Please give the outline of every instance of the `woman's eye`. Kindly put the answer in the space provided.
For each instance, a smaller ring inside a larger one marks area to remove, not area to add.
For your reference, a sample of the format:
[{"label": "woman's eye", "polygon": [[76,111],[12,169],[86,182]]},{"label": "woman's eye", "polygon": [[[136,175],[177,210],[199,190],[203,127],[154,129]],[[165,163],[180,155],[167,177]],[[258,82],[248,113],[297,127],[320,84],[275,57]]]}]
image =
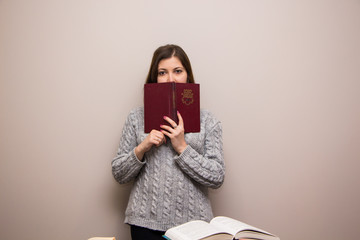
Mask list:
[{"label": "woman's eye", "polygon": [[159,73],[158,71],[158,75],[162,76],[166,74],[165,73],[164,71],[160,71]]},{"label": "woman's eye", "polygon": [[175,70],[176,73],[182,73],[182,70],[180,69]]}]

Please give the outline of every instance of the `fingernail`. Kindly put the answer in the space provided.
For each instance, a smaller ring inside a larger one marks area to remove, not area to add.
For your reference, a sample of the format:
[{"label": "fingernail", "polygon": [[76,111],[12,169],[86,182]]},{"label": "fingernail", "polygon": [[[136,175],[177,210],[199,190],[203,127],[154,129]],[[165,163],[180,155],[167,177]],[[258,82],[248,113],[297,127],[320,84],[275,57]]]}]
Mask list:
[{"label": "fingernail", "polygon": [[166,116],[163,116],[164,119],[166,119]]}]

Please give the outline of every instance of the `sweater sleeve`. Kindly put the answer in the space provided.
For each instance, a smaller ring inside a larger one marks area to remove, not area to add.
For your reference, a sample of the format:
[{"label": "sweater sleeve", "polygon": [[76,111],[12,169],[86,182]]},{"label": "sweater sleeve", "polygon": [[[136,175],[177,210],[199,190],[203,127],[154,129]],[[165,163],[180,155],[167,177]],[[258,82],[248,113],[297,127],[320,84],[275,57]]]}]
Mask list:
[{"label": "sweater sleeve", "polygon": [[225,170],[225,166],[223,157],[222,128],[220,122],[218,122],[206,133],[205,140],[204,153],[200,154],[193,148],[189,144],[187,147],[180,155],[175,157],[175,160],[180,167],[186,174],[199,183],[205,186],[212,188],[219,188],[222,184],[224,180]]},{"label": "sweater sleeve", "polygon": [[136,177],[141,169],[145,163],[140,161],[135,154],[135,147],[137,146],[135,125],[137,120],[134,114],[130,113],[127,119],[123,128],[120,142],[116,157],[112,161],[112,172],[115,179],[120,183],[126,183],[130,181]]}]

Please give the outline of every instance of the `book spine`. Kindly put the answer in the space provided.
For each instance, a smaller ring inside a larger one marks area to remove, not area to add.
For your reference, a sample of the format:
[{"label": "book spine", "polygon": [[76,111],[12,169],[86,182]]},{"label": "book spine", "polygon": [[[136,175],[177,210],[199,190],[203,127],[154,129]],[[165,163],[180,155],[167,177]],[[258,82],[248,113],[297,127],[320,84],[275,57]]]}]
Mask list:
[{"label": "book spine", "polygon": [[172,85],[172,109],[171,114],[172,112],[171,118],[177,123],[178,123],[177,116],[177,101],[176,97],[177,99],[176,88],[176,83],[173,82]]}]

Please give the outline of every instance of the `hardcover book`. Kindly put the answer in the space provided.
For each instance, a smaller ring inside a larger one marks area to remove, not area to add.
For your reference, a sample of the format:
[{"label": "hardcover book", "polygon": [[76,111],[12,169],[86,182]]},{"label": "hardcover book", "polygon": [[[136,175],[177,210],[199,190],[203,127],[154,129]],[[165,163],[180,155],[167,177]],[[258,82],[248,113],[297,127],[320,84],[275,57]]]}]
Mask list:
[{"label": "hardcover book", "polygon": [[168,82],[164,83],[150,83],[144,85],[144,128],[145,133],[149,133],[152,129],[161,130],[160,125],[171,125],[163,119],[164,116],[168,116],[178,124],[177,110],[181,115],[184,122],[184,128],[186,133],[191,132],[200,132],[200,85],[193,83],[183,83]]},{"label": "hardcover book", "polygon": [[197,239],[206,240],[231,240],[236,239],[245,240],[249,239],[256,240],[280,240],[280,238],[270,233],[237,220],[227,217],[219,216],[214,218],[208,223],[204,221],[200,220],[196,220],[188,222],[178,226],[168,229],[163,236],[165,238],[169,240],[199,240]]}]

